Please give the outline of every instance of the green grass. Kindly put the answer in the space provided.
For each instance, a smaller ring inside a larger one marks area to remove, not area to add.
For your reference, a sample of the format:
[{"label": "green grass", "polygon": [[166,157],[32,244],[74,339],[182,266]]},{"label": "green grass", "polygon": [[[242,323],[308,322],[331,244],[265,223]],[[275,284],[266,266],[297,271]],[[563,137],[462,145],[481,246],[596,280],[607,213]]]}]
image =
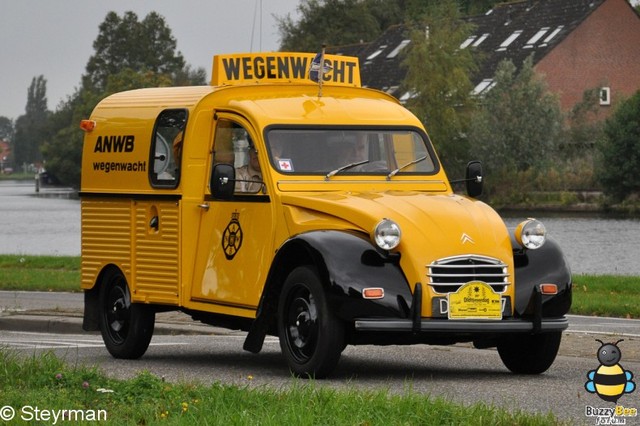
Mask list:
[{"label": "green grass", "polygon": [[[0,255],[0,290],[53,291],[63,291],[76,292],[80,291],[80,258],[63,256],[38,256]],[[572,314],[608,316],[628,318],[640,318],[640,278],[631,276],[591,275],[574,275]]]},{"label": "green grass", "polygon": [[560,423],[552,414],[537,415],[510,409],[506,410],[483,404],[463,406],[441,398],[433,398],[414,392],[409,388],[397,394],[384,390],[337,390],[321,386],[313,381],[292,380],[289,386],[277,389],[269,387],[252,387],[250,376],[245,387],[221,384],[205,385],[197,383],[169,383],[148,372],[141,372],[133,379],[119,380],[109,378],[96,368],[70,366],[51,353],[25,357],[6,349],[0,349],[0,399],[2,406],[11,406],[20,416],[22,407],[26,405],[52,411],[69,410],[89,410],[108,419],[100,424],[154,424],[267,425],[411,425],[426,424],[467,425],[551,425]]},{"label": "green grass", "polygon": [[580,275],[574,275],[573,279],[574,283],[572,308],[571,312],[576,314],[630,318],[640,318],[640,278],[632,276],[618,276],[604,275],[600,276]]},{"label": "green grass", "polygon": [[51,291],[80,291],[80,257],[43,256],[0,255],[0,290]]}]

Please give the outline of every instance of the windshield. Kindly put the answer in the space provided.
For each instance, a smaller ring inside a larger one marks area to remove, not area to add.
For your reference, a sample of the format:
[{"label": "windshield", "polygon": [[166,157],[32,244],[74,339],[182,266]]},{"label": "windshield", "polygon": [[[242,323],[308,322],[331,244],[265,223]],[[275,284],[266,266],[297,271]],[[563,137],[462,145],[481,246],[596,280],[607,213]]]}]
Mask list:
[{"label": "windshield", "polygon": [[421,134],[414,130],[398,129],[316,129],[270,129],[267,134],[267,143],[272,166],[281,173],[292,174],[321,174],[329,178],[336,175],[369,174],[378,174],[390,177],[403,174],[434,174],[437,169],[432,152]]}]

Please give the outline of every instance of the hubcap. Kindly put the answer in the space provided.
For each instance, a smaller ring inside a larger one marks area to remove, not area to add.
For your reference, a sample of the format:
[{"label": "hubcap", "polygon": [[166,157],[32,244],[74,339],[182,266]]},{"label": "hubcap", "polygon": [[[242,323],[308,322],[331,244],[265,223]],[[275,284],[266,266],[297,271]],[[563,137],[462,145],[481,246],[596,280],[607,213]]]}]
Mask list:
[{"label": "hubcap", "polygon": [[108,294],[105,309],[106,322],[109,334],[114,343],[119,344],[124,342],[128,332],[129,314],[130,301],[126,289],[122,287],[121,283],[117,283],[111,287]]},{"label": "hubcap", "polygon": [[313,297],[305,287],[301,287],[291,293],[293,293],[288,306],[286,327],[287,333],[287,341],[291,354],[295,357],[297,361],[306,361],[313,355],[317,343],[318,327],[318,321],[316,305]]}]

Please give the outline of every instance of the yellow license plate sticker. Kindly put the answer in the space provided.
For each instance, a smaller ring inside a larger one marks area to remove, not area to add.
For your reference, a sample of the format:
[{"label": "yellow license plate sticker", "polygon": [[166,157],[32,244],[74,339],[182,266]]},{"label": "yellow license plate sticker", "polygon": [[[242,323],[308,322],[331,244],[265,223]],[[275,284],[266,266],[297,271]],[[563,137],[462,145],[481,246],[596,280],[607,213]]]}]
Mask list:
[{"label": "yellow license plate sticker", "polygon": [[472,281],[461,286],[457,292],[448,294],[448,301],[449,311],[448,315],[449,319],[493,319],[498,320],[502,319],[502,306],[500,294],[495,293],[487,283],[479,281]]}]

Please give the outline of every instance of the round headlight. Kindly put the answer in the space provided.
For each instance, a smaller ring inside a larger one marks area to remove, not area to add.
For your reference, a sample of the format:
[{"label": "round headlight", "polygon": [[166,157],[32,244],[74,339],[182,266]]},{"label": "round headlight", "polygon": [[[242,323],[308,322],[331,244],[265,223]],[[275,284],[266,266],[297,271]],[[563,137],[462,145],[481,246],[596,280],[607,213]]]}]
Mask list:
[{"label": "round headlight", "polygon": [[546,240],[546,229],[542,223],[535,219],[528,219],[528,220],[521,222],[517,227],[515,231],[515,238],[520,245],[528,249],[537,249],[543,246]]},{"label": "round headlight", "polygon": [[399,225],[390,219],[384,219],[376,225],[373,234],[374,240],[377,246],[385,250],[390,250],[396,248],[400,242],[401,234]]}]

